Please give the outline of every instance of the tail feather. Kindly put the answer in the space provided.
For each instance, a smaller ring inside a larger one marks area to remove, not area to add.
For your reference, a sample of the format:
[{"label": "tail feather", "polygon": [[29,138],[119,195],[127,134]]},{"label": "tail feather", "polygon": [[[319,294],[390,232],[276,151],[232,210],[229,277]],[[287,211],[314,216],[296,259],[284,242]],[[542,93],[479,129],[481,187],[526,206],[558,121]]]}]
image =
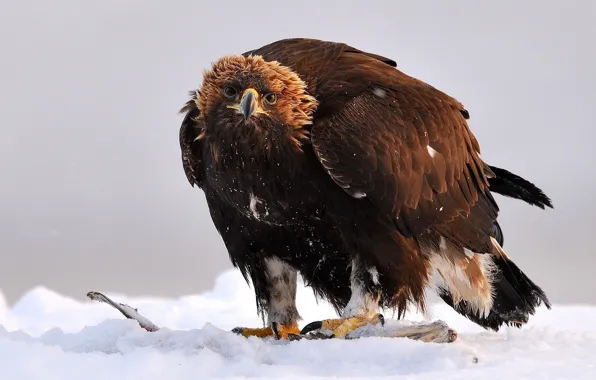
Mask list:
[{"label": "tail feather", "polygon": [[495,220],[493,223],[493,236],[497,241],[500,245],[502,248],[504,245],[504,235],[500,226],[498,222]]},{"label": "tail feather", "polygon": [[483,317],[471,309],[465,299],[455,303],[448,289],[439,289],[438,295],[456,311],[484,328],[497,331],[504,325],[520,327],[528,322],[530,315],[534,315],[536,308],[543,304],[550,310],[551,305],[544,291],[537,285],[512,261],[505,256],[493,255],[494,271],[492,284],[493,296],[493,303],[490,313]]},{"label": "tail feather", "polygon": [[521,177],[504,169],[488,165],[490,169],[491,169],[495,176],[489,179],[489,186],[491,191],[507,197],[521,200],[531,205],[536,206],[542,209],[546,207],[553,208],[552,201],[542,190],[532,183]]},{"label": "tail feather", "polygon": [[[463,299],[454,299],[453,292],[446,283],[436,288],[438,295],[456,311],[484,328],[497,331],[504,325],[520,327],[528,322],[530,315],[533,315],[538,307],[543,303],[550,310],[551,305],[544,291],[529,278],[507,255],[503,249],[504,235],[499,224],[495,219],[493,226],[493,239],[494,252],[481,254],[492,259],[491,271],[492,302],[488,315],[479,312],[469,300]],[[520,200],[543,209],[547,207],[553,208],[551,199],[537,186],[523,178],[504,169],[487,165],[487,171],[490,191],[504,196]]]}]

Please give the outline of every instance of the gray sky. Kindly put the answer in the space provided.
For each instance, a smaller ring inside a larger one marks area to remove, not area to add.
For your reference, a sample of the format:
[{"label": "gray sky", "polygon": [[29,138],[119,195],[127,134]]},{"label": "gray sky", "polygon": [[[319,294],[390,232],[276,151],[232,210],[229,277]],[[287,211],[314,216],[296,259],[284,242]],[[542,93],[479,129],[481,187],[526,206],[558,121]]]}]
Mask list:
[{"label": "gray sky", "polygon": [[240,53],[285,37],[311,37],[346,42],[356,47],[393,58],[403,70],[458,98],[471,113],[470,123],[481,144],[483,156],[489,163],[514,171],[541,186],[553,199],[556,210],[545,211],[499,197],[507,253],[557,302],[596,302],[594,231],[595,224],[594,109],[596,102],[596,2],[592,1],[359,1],[162,1],[140,0],[116,1],[0,1],[0,287],[12,302],[33,286],[42,285],[72,296],[83,297],[87,290],[114,291],[135,295],[175,296],[210,289],[217,274],[231,266],[223,244],[211,222],[201,190],[191,188],[184,175],[179,157],[178,132],[181,116],[176,113],[187,99],[187,92],[200,84],[202,70],[223,54]]}]

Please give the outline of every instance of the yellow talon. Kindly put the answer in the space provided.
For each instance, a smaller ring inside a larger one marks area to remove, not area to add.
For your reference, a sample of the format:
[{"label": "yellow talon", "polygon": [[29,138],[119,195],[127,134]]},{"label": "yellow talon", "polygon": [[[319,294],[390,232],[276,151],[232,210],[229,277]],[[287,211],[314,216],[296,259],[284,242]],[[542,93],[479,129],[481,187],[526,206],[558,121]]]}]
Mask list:
[{"label": "yellow talon", "polygon": [[238,327],[232,330],[232,332],[239,334],[245,337],[250,337],[252,336],[262,338],[270,337],[274,336],[280,339],[288,339],[288,334],[294,334],[298,335],[300,332],[300,330],[297,323],[286,326],[280,324],[276,325],[277,335],[271,327],[257,328],[246,328]]},{"label": "yellow talon", "polygon": [[326,320],[322,321],[322,329],[333,331],[341,325],[344,321],[343,319],[328,319],[330,320]]},{"label": "yellow talon", "polygon": [[248,337],[253,336],[261,338],[269,337],[275,335],[270,327],[266,327],[264,328],[237,328],[233,330],[233,332],[240,333],[241,336]]},{"label": "yellow talon", "polygon": [[306,326],[301,332],[303,335],[316,330],[322,331],[327,331],[332,333],[331,337],[344,338],[351,332],[362,326],[371,325],[375,325],[379,323],[384,324],[384,318],[382,314],[377,314],[372,317],[357,316],[344,319],[331,319],[318,322],[314,322]]},{"label": "yellow talon", "polygon": [[333,335],[338,338],[345,338],[346,335],[360,327],[365,326],[371,324],[377,324],[382,322],[382,315],[377,313],[373,318],[363,317],[354,317],[348,318],[343,320],[342,323],[333,330]]}]

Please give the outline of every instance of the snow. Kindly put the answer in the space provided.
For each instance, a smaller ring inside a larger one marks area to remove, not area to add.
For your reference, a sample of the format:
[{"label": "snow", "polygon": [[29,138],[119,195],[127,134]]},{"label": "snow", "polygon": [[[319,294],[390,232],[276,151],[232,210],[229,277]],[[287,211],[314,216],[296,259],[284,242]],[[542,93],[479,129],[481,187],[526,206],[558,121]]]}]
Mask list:
[{"label": "snow", "polygon": [[[10,309],[0,293],[0,380],[69,379],[208,379],[215,378],[302,379],[306,378],[329,379],[335,378],[448,379],[596,379],[596,307],[555,305],[552,310],[540,309],[529,325],[520,330],[510,328],[498,333],[487,332],[458,315],[442,303],[434,305],[432,319],[442,319],[459,332],[458,340],[450,344],[435,344],[395,338],[363,338],[356,340],[328,340],[287,342],[262,340],[237,336],[227,331],[237,326],[261,326],[261,320],[256,314],[253,293],[237,271],[221,274],[211,292],[174,299],[135,298],[113,293],[105,293],[114,300],[132,305],[162,328],[156,332],[145,332],[133,321],[124,319],[115,309],[97,302],[81,302],[62,296],[40,286],[32,290]],[[330,306],[321,301],[317,303],[309,289],[299,286],[298,304],[304,323],[335,315]],[[421,320],[422,316],[414,313],[407,316],[412,320]],[[385,318],[390,319],[392,314],[385,312]]]}]

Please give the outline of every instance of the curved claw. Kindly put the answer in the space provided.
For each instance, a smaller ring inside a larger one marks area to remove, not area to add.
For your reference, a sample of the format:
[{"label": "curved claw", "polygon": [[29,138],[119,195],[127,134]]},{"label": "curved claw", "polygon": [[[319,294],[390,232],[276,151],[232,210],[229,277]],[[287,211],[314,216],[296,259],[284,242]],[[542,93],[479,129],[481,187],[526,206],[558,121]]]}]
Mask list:
[{"label": "curved claw", "polygon": [[308,340],[321,340],[328,339],[331,337],[329,336],[319,332],[315,332],[310,334],[302,336],[303,337]]},{"label": "curved claw", "polygon": [[304,328],[300,331],[300,335],[304,335],[312,331],[318,330],[322,328],[323,326],[323,322],[321,321],[315,321],[313,322],[312,322],[303,327]]},{"label": "curved claw", "polygon": [[302,336],[298,334],[288,334],[288,340],[290,341],[294,341],[301,340],[302,338]]},{"label": "curved claw", "polygon": [[271,328],[273,332],[276,339],[279,340],[281,339],[281,336],[279,332],[279,327],[277,322],[271,322]]},{"label": "curved claw", "polygon": [[273,336],[278,340],[288,340],[292,341],[301,339],[300,333],[298,329],[298,324],[291,324],[287,325],[281,324],[277,322],[271,322],[270,330],[271,330]]}]

